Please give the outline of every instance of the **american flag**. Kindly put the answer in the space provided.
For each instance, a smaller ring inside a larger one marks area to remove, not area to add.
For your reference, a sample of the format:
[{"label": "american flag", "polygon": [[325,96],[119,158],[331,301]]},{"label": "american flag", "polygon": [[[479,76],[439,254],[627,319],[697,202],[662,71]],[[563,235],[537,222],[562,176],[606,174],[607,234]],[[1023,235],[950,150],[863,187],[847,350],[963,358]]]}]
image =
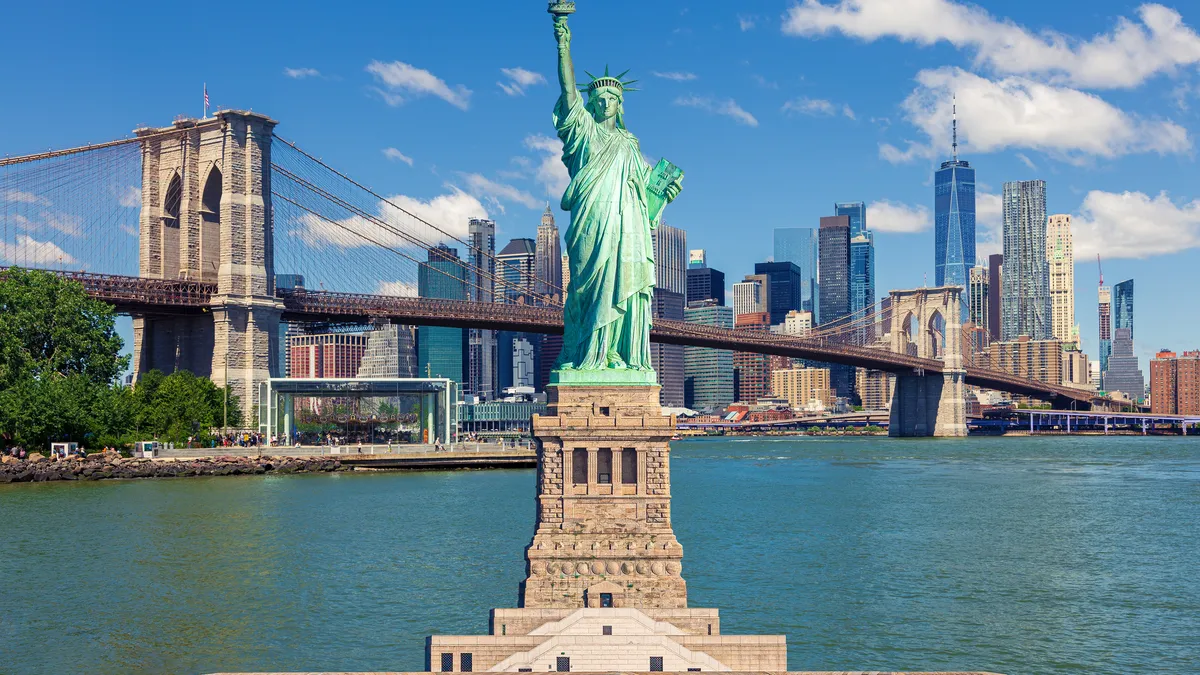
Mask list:
[{"label": "american flag", "polygon": [[210,104],[209,101],[209,96],[207,90],[206,83],[203,88],[204,98],[204,104],[206,116]]}]

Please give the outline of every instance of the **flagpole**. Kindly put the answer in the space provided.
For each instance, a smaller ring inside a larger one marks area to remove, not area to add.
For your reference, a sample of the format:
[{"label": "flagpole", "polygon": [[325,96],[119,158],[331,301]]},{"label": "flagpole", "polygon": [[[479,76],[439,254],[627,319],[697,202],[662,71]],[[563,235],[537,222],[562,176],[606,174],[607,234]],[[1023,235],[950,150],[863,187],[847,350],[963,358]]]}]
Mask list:
[{"label": "flagpole", "polygon": [[202,119],[206,119],[208,114],[208,98],[207,94],[206,81],[203,85],[204,107],[204,111]]}]

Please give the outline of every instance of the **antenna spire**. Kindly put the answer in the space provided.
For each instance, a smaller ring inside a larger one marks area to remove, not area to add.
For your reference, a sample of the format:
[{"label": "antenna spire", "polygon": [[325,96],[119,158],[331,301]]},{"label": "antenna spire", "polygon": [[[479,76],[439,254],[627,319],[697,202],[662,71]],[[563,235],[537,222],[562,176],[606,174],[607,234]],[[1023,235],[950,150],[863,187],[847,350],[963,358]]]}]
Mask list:
[{"label": "antenna spire", "polygon": [[953,159],[954,163],[958,161],[957,146],[958,148],[957,139],[957,125],[956,102],[956,95],[952,93],[952,137]]}]

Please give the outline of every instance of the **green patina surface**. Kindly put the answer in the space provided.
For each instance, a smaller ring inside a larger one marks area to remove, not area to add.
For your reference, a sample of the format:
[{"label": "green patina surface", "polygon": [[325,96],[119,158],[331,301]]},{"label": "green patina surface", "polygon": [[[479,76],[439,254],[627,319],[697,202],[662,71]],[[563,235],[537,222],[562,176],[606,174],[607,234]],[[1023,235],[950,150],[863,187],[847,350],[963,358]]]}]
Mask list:
[{"label": "green patina surface", "polygon": [[655,264],[651,232],[659,224],[663,210],[681,191],[682,172],[666,161],[657,170],[646,164],[637,138],[625,128],[623,102],[630,83],[606,72],[582,88],[587,94],[586,102],[577,87],[570,52],[571,35],[565,14],[552,11],[558,50],[561,93],[552,117],[563,146],[563,160],[571,178],[560,205],[572,215],[564,238],[570,267],[570,282],[564,314],[565,327],[564,344],[552,378],[553,383],[588,385],[653,384],[658,381],[651,365],[649,333],[652,321]]}]

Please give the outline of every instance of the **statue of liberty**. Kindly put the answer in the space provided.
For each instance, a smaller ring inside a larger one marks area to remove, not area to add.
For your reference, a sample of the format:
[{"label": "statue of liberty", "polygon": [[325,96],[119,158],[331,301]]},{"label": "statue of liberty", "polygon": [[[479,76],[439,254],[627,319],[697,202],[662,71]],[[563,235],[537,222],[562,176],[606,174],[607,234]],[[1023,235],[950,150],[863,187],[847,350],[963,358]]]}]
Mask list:
[{"label": "statue of liberty", "polygon": [[[563,146],[563,159],[571,179],[560,205],[572,215],[564,238],[569,261],[570,281],[564,315],[565,329],[563,349],[556,365],[561,383],[569,370],[584,371],[571,381],[612,381],[588,376],[587,371],[631,371],[629,380],[654,383],[649,341],[655,271],[651,230],[657,227],[663,207],[678,196],[682,188],[682,172],[665,161],[653,170],[643,158],[637,138],[625,128],[623,99],[630,83],[621,81],[623,75],[594,77],[588,86],[577,88],[570,51],[571,34],[564,14],[554,14],[554,33],[558,43],[560,94],[552,117]],[[588,92],[585,104],[579,90]]]}]

